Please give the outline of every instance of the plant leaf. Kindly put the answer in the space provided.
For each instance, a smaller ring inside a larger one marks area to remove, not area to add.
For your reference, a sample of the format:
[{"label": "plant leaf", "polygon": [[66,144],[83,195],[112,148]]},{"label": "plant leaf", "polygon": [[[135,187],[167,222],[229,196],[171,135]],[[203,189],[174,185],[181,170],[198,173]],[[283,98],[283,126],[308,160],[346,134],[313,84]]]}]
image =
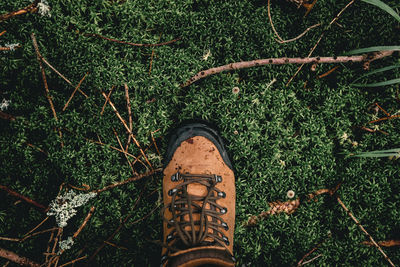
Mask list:
[{"label": "plant leaf", "polygon": [[367,84],[352,84],[353,86],[358,87],[377,87],[389,85],[400,83],[400,78],[396,78],[396,79],[389,80],[375,83]]},{"label": "plant leaf", "polygon": [[351,85],[354,85],[355,82],[361,79],[377,73],[383,72],[394,69],[399,68],[400,68],[400,64],[396,64],[398,65],[394,65],[381,68],[377,69],[378,70],[371,71],[359,77],[355,80],[353,81]]},{"label": "plant leaf", "polygon": [[355,155],[353,156],[356,157],[383,157],[396,156],[400,156],[400,148],[396,148],[394,149],[382,150],[366,152],[362,152]]},{"label": "plant leaf", "polygon": [[397,20],[400,22],[400,16],[389,6],[383,2],[379,0],[362,0],[363,2],[374,5],[380,8],[385,11],[391,15]]},{"label": "plant leaf", "polygon": [[400,51],[400,46],[376,46],[372,47],[364,48],[352,50],[344,54],[348,55],[359,54],[360,54],[372,52],[383,51],[392,50],[396,51]]}]

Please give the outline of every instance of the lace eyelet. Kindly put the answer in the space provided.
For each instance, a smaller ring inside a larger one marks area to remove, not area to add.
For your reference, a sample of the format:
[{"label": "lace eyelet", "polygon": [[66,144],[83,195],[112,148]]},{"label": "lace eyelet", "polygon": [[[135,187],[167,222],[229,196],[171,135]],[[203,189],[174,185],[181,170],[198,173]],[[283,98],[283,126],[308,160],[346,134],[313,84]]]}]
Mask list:
[{"label": "lace eyelet", "polygon": [[227,208],[222,208],[220,211],[221,214],[226,214],[227,212]]},{"label": "lace eyelet", "polygon": [[225,236],[222,237],[222,238],[225,243],[225,244],[229,246],[230,243],[227,237]]},{"label": "lace eyelet", "polygon": [[176,173],[171,176],[171,181],[175,182],[178,181],[179,181],[180,177],[180,176],[179,172]]},{"label": "lace eyelet", "polygon": [[166,259],[167,261],[168,256],[167,255],[163,255],[161,258],[161,264],[165,263]]},{"label": "lace eyelet", "polygon": [[215,175],[214,178],[216,183],[218,183],[222,182],[222,177],[218,175]]},{"label": "lace eyelet", "polygon": [[170,242],[173,238],[173,236],[171,234],[167,236],[166,241],[166,242]]},{"label": "lace eyelet", "polygon": [[218,195],[219,197],[224,198],[226,197],[226,193],[224,192],[219,192]]},{"label": "lace eyelet", "polygon": [[229,228],[228,226],[224,221],[221,225],[226,231],[230,229]]},{"label": "lace eyelet", "polygon": [[173,189],[172,189],[168,191],[168,195],[171,196],[176,192],[177,192],[177,189],[175,188]]}]

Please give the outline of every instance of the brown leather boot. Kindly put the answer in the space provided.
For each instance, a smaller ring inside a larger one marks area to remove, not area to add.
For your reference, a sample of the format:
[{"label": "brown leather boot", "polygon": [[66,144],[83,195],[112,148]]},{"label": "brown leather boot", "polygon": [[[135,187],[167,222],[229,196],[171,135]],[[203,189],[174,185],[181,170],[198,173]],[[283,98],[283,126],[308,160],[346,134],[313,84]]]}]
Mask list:
[{"label": "brown leather boot", "polygon": [[191,123],[178,128],[170,138],[166,159],[166,166],[164,170],[163,189],[164,208],[162,209],[163,219],[163,233],[162,266],[235,266],[235,260],[233,253],[233,241],[235,218],[235,179],[231,163],[218,133],[208,125],[201,123]]}]

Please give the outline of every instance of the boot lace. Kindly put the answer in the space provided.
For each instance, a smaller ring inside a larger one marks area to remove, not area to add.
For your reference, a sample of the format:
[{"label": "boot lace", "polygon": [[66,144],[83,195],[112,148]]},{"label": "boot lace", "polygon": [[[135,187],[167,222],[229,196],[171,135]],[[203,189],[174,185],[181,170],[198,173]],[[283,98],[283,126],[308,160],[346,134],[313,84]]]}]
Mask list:
[{"label": "boot lace", "polygon": [[[227,208],[221,206],[216,203],[217,200],[226,197],[226,193],[216,188],[216,185],[222,181],[222,177],[217,175],[195,174],[182,174],[178,172],[171,177],[171,181],[175,182],[183,180],[184,181],[172,189],[167,193],[172,197],[172,201],[162,209],[163,219],[167,224],[168,228],[174,228],[167,237],[164,246],[173,251],[178,251],[188,247],[202,246],[207,245],[218,245],[224,247],[229,246],[230,241],[223,233],[221,229],[229,230],[227,223],[220,216],[227,213]],[[207,187],[207,192],[205,196],[198,196],[189,194],[187,189],[189,185],[196,183]],[[165,217],[165,210],[170,209],[172,216],[171,220]],[[199,214],[198,220],[195,220],[195,214]]]}]

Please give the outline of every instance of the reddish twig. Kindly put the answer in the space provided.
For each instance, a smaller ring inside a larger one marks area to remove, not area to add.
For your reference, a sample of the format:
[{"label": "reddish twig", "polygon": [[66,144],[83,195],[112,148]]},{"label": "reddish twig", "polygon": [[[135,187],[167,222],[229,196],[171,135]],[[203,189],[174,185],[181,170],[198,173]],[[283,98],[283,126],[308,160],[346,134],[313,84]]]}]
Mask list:
[{"label": "reddish twig", "polygon": [[125,121],[121,116],[116,108],[112,102],[103,91],[102,94],[107,100],[108,98],[108,102],[117,116],[120,120],[124,126],[125,128],[131,136],[132,139],[135,143],[139,149],[147,163],[150,167],[151,169],[153,168],[151,163],[150,163],[148,159],[136,138],[133,134],[131,130],[127,125]]},{"label": "reddish twig", "polygon": [[48,216],[43,220],[36,226],[31,230],[24,235],[25,236],[29,235],[30,234],[40,227],[42,224],[46,222],[49,218],[49,216]]},{"label": "reddish twig", "polygon": [[66,103],[63,109],[61,110],[64,111],[65,111],[73,97],[76,92],[80,87],[83,82],[89,73],[90,72],[87,72],[80,81],[72,93],[70,97]]},{"label": "reddish twig", "polygon": [[26,7],[21,9],[20,10],[11,12],[6,14],[0,15],[0,22],[16,16],[21,15],[28,13],[32,13],[37,11],[37,4],[38,4],[40,0],[35,0],[35,1]]},{"label": "reddish twig", "polygon": [[198,72],[198,73],[181,85],[181,87],[185,87],[199,80],[208,76],[226,71],[235,70],[266,65],[302,64],[311,64],[332,63],[337,63],[360,62],[370,62],[379,58],[385,57],[391,55],[395,51],[384,51],[382,52],[371,55],[363,54],[365,55],[349,56],[327,57],[289,58],[285,57],[281,58],[276,58],[260,59],[249,61],[237,62],[217,67],[212,68]]},{"label": "reddish twig", "polygon": [[[154,146],[155,147],[157,152],[159,156],[161,155],[157,145],[156,142],[156,141],[153,135],[153,132],[151,132],[151,136]],[[159,129],[155,131],[156,133]]]},{"label": "reddish twig", "polygon": [[[268,0],[267,6],[268,14],[269,21],[273,31],[277,38],[278,39],[274,39],[279,43],[281,43],[281,44],[290,42],[295,41],[299,39],[305,35],[306,33],[312,29],[321,25],[320,23],[313,25],[308,28],[302,33],[297,36],[297,37],[286,40],[282,39],[275,28],[272,19],[270,9],[270,0]],[[306,14],[308,14],[307,12]]]},{"label": "reddish twig", "polygon": [[[129,127],[132,132],[133,127],[132,116],[131,110],[131,106],[129,94],[129,89],[126,83],[124,85],[125,91],[125,95],[127,103],[127,107],[129,118]],[[131,138],[131,135],[129,135],[125,150],[127,153]]]},{"label": "reddish twig", "polygon": [[22,47],[21,45],[17,45],[12,48],[10,47],[0,47],[0,51],[10,51],[14,49]]},{"label": "reddish twig", "polygon": [[[131,169],[133,174],[136,175],[138,175],[136,171],[134,169],[131,162],[130,161],[127,155],[127,154],[124,153],[124,155]],[[115,135],[118,142],[120,146],[121,150],[125,150],[124,149],[120,140],[116,131],[114,130],[116,129],[113,129],[114,135]]]},{"label": "reddish twig", "polygon": [[104,104],[103,105],[102,109],[100,113],[101,117],[103,115],[105,108],[108,102],[113,91],[115,87],[116,86],[112,86],[112,87],[109,92],[106,99]]},{"label": "reddish twig", "polygon": [[[47,59],[42,56],[41,60],[58,75],[63,79],[69,84],[73,87],[75,87],[69,79],[68,79],[50,64],[47,60],[46,60]],[[79,92],[84,96],[87,98],[88,98],[88,95],[84,93],[81,89],[78,88],[78,92]]]},{"label": "reddish twig", "polygon": [[[152,65],[155,53],[155,49],[153,48],[152,50],[150,64],[149,71],[149,75],[151,75]],[[162,39],[161,38],[162,34],[160,34],[158,42]]]},{"label": "reddish twig", "polygon": [[[32,33],[31,36],[36,53],[42,75],[43,82],[45,87],[46,95],[47,98],[50,104],[51,109],[53,113],[53,115],[56,121],[58,121],[57,115],[55,110],[51,95],[49,90],[45,73],[42,63],[42,57],[40,53],[36,38],[34,33]],[[60,129],[58,129],[59,137],[60,135],[61,147],[65,146],[63,144],[62,137],[62,133]]]},{"label": "reddish twig", "polygon": [[376,243],[372,236],[369,234],[361,224],[350,211],[344,204],[338,196],[337,197],[337,201],[356,224],[367,236],[370,240],[373,245],[374,246],[378,249],[391,266],[395,266],[388,256],[387,256],[378,243]]},{"label": "reddish twig", "polygon": [[74,233],[73,238],[74,239],[76,239],[86,225],[89,220],[92,216],[95,210],[95,208],[96,207],[92,206],[89,211],[83,222],[76,232]]},{"label": "reddish twig", "polygon": [[323,78],[329,75],[338,69],[340,66],[335,66],[335,67],[331,69],[325,73],[322,74],[318,76],[319,79]]},{"label": "reddish twig", "polygon": [[392,119],[399,118],[400,116],[400,114],[396,115],[394,115],[389,117],[385,117],[375,120],[369,122],[367,122],[371,124],[374,123],[386,120],[390,120]]},{"label": "reddish twig", "polygon": [[114,243],[108,241],[104,241],[104,243],[117,248],[125,250],[128,250],[128,248],[114,244]]},{"label": "reddish twig", "polygon": [[131,182],[139,180],[145,178],[154,174],[162,171],[164,169],[160,168],[157,168],[145,173],[129,178],[126,180],[109,185],[101,189],[95,190],[92,192],[96,193],[100,193],[114,188]]},{"label": "reddish twig", "polygon": [[119,43],[121,44],[125,44],[138,47],[154,47],[166,45],[174,43],[180,40],[182,38],[177,38],[169,41],[155,44],[146,44],[134,43],[118,40],[102,36],[98,34],[84,34],[84,36],[89,37],[96,37],[113,42]]},{"label": "reddish twig", "polygon": [[1,32],[0,31],[0,36],[4,35],[7,31],[5,30]]},{"label": "reddish twig", "polygon": [[64,264],[63,264],[58,267],[63,267],[67,266],[71,264],[74,264],[76,262],[87,258],[87,255],[80,257]]},{"label": "reddish twig", "polygon": [[377,103],[375,103],[376,106],[384,113],[386,113],[384,114],[389,117],[392,115],[389,113],[384,109]]},{"label": "reddish twig", "polygon": [[6,186],[0,185],[0,189],[4,190],[5,191],[10,195],[18,198],[28,203],[33,205],[38,208],[43,212],[47,211],[46,210],[46,208],[44,205],[40,204],[37,202],[27,197],[16,192],[12,190]]},{"label": "reddish twig", "polygon": [[303,256],[301,260],[297,263],[297,266],[301,266],[305,264],[304,261],[307,257],[308,257],[320,247],[327,239],[331,237],[331,235],[329,235],[328,238],[325,239],[320,242],[313,248]]},{"label": "reddish twig", "polygon": [[[326,28],[322,33],[314,46],[310,51],[307,57],[308,58],[312,55],[316,48],[319,44],[322,39],[332,24],[336,22],[340,17],[343,12],[350,6],[355,2],[355,0],[351,0],[335,17],[329,24]],[[302,64],[297,70],[294,75],[290,78],[286,85],[287,87],[290,83],[297,75],[301,70],[306,63],[302,63]]]},{"label": "reddish twig", "polygon": [[44,230],[31,234],[27,235],[22,238],[14,238],[4,237],[0,237],[0,240],[10,241],[17,242],[23,242],[28,239],[30,238],[44,233],[51,232],[58,229],[57,227],[55,227],[48,229]]},{"label": "reddish twig", "polygon": [[[378,244],[379,245],[383,247],[387,247],[400,246],[400,240],[388,240],[386,241],[381,241],[377,242]],[[369,246],[374,246],[374,244],[372,242],[368,241],[363,241],[362,244]]]},{"label": "reddish twig", "polygon": [[0,112],[0,118],[6,120],[14,121],[16,118],[15,116],[5,113],[1,111]]},{"label": "reddish twig", "polygon": [[0,257],[4,258],[20,265],[25,266],[38,267],[41,265],[25,257],[22,257],[11,251],[6,250],[2,248],[0,248]]},{"label": "reddish twig", "polygon": [[26,145],[44,154],[47,156],[48,154],[47,152],[40,148],[30,143],[26,143]]}]

